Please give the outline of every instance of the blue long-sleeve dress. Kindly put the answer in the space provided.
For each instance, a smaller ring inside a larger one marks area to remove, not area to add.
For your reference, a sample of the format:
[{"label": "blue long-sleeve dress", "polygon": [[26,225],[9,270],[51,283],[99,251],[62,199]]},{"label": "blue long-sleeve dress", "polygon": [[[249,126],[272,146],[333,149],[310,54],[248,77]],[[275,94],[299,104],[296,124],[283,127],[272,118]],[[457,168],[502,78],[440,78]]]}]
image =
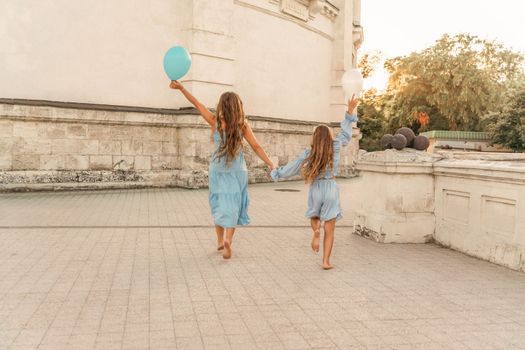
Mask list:
[{"label": "blue long-sleeve dress", "polygon": [[[352,136],[352,123],[357,121],[357,116],[345,113],[345,117],[341,124],[341,129],[333,142],[333,169],[327,169],[324,174],[319,175],[316,179],[310,186],[308,200],[308,208],[306,214],[308,218],[318,217],[323,221],[328,221],[334,219],[338,220],[342,218],[338,187],[335,181],[339,162],[341,149],[348,144]],[[271,176],[274,181],[285,178],[291,177],[299,174],[303,164],[310,154],[311,150],[307,148],[294,160],[283,166],[276,169],[271,172]]]}]

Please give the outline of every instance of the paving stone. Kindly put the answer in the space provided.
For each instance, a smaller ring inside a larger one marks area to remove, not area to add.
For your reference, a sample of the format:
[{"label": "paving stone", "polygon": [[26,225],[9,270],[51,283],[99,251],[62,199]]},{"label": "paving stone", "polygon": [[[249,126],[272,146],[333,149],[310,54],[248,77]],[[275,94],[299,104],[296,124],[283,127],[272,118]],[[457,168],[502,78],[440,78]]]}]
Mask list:
[{"label": "paving stone", "polygon": [[[238,230],[235,237],[233,259],[225,262],[217,250],[205,190],[155,189],[87,192],[21,193],[0,193],[0,348],[17,349],[373,349],[525,349],[525,275],[433,245],[390,245],[378,244],[351,234],[352,207],[349,181],[340,181],[345,218],[338,223],[333,259],[336,269],[324,272],[320,267],[320,257],[309,249],[310,230],[303,216],[307,187],[299,182],[250,186],[252,225]],[[276,192],[275,188],[296,190],[300,192]]]}]

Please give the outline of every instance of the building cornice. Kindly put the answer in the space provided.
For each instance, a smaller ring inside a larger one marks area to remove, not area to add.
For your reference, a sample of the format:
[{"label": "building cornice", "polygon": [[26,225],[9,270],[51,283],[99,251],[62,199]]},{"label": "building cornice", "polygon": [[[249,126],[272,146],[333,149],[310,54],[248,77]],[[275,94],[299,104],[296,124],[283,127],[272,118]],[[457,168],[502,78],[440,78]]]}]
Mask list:
[{"label": "building cornice", "polygon": [[278,5],[279,11],[287,15],[301,20],[307,22],[314,19],[318,13],[327,17],[334,22],[339,14],[340,9],[328,0],[269,0],[270,3]]},{"label": "building cornice", "polygon": [[[53,122],[78,123],[98,123],[103,122],[107,124],[149,125],[160,126],[173,126],[177,127],[183,124],[190,124],[197,127],[209,127],[204,122],[184,121],[169,118],[168,115],[189,116],[199,116],[198,110],[192,107],[176,109],[132,106],[113,105],[89,103],[69,102],[42,100],[20,99],[0,98],[0,105],[22,106],[40,108],[44,108],[48,107],[61,109],[76,110],[91,112],[101,111],[118,113],[119,115],[112,119],[105,116],[103,120],[99,120],[93,117],[88,117],[86,113],[80,112],[84,117],[79,119],[75,114],[65,113],[66,117],[59,117],[54,114],[47,115],[41,112],[29,115],[20,115],[12,112],[4,113],[0,107],[0,119],[11,120],[22,120],[36,122],[42,121]],[[271,117],[256,115],[247,115],[248,120],[256,122],[268,122],[308,127],[314,127],[322,124],[334,127],[339,127],[339,123],[331,123],[315,121],[307,121],[296,119],[288,119]],[[139,122],[140,118],[130,118],[137,120],[132,120],[122,117],[122,113],[135,113],[153,115],[157,115],[156,121]],[[310,128],[306,133],[311,133]]]},{"label": "building cornice", "polygon": [[[333,42],[334,37],[331,35],[310,25],[305,21],[286,14],[281,12],[258,6],[252,4],[243,0],[234,0],[234,4],[241,6],[273,16],[296,24],[327,39]],[[271,1],[273,3],[280,3],[277,1]]]}]

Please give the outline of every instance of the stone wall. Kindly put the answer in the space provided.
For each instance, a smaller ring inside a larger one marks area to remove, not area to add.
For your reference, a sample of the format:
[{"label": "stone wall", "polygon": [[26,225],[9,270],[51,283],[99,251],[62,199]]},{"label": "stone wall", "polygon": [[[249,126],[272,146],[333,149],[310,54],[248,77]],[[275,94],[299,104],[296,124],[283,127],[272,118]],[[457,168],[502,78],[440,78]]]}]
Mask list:
[{"label": "stone wall", "polygon": [[354,229],[356,233],[382,243],[424,243],[433,239],[435,225],[434,204],[434,188],[433,163],[437,158],[433,155],[425,152],[416,152],[408,150],[401,152],[391,150],[380,152],[365,153],[358,161],[358,170],[360,174],[354,186],[357,190],[353,198],[357,206],[354,222]]},{"label": "stone wall", "polygon": [[518,270],[525,271],[525,197],[525,154],[492,154],[461,152],[442,152],[434,154],[411,150],[398,151],[389,150],[380,152],[364,153],[357,162],[357,168],[360,174],[354,197],[357,207],[353,232],[380,242],[411,243],[422,243],[434,240],[443,245],[480,258]]},{"label": "stone wall", "polygon": [[498,156],[484,156],[480,154],[477,158],[467,154],[457,154],[452,157],[448,157],[434,164],[435,184],[436,219],[435,240],[441,244],[480,258],[515,269],[525,271],[525,154],[513,154]]},{"label": "stone wall", "polygon": [[[193,109],[172,110],[58,103],[37,101],[4,100],[0,100],[0,190],[44,190],[92,188],[113,188],[153,186],[178,186],[195,188],[207,186],[207,170],[212,148],[210,128]],[[308,147],[313,129],[320,123],[287,120],[249,116],[250,122],[259,141],[274,161],[282,165],[295,157],[303,148]],[[251,183],[268,181],[266,168],[247,145],[245,149]],[[340,176],[352,176],[354,172],[353,162],[358,148],[359,130],[355,129],[352,143],[342,156]]]}]

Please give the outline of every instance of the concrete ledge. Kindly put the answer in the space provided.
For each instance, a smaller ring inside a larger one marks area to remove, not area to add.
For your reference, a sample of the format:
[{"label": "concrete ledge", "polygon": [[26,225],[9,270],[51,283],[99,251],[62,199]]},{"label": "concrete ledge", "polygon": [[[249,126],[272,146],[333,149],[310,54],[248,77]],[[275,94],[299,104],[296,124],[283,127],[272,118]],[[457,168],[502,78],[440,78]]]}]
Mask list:
[{"label": "concrete ledge", "polygon": [[358,206],[354,223],[354,233],[382,243],[423,243],[433,239],[440,244],[479,258],[518,270],[525,270],[525,183],[525,155],[472,153],[441,153],[437,155],[427,155],[409,150],[398,151],[388,150],[363,155],[356,166],[360,173],[358,190],[354,195]]},{"label": "concrete ledge", "polygon": [[433,174],[441,176],[454,177],[475,179],[492,182],[497,181],[506,183],[525,184],[525,162],[517,161],[494,161],[468,159],[468,160],[445,159],[438,162],[433,165]]},{"label": "concrete ledge", "polygon": [[0,184],[0,192],[27,192],[50,191],[68,191],[73,190],[77,191],[88,190],[125,189],[141,188],[150,187],[170,187],[152,184],[148,184],[143,182],[112,182],[90,183],[84,183],[72,182],[70,183],[48,183],[34,184],[36,183],[28,184]]},{"label": "concrete ledge", "polygon": [[172,187],[195,188],[207,187],[208,180],[207,175],[207,171],[183,170],[155,171],[137,171],[133,170],[103,171],[88,170],[86,171],[64,170],[62,171],[36,171],[0,172],[0,191],[17,191],[79,189],[95,189],[151,187]]},{"label": "concrete ledge", "polygon": [[376,172],[380,173],[397,174],[432,174],[433,170],[433,164],[422,164],[400,163],[388,162],[390,163],[379,163],[362,161],[356,165],[356,169],[359,171]]}]

